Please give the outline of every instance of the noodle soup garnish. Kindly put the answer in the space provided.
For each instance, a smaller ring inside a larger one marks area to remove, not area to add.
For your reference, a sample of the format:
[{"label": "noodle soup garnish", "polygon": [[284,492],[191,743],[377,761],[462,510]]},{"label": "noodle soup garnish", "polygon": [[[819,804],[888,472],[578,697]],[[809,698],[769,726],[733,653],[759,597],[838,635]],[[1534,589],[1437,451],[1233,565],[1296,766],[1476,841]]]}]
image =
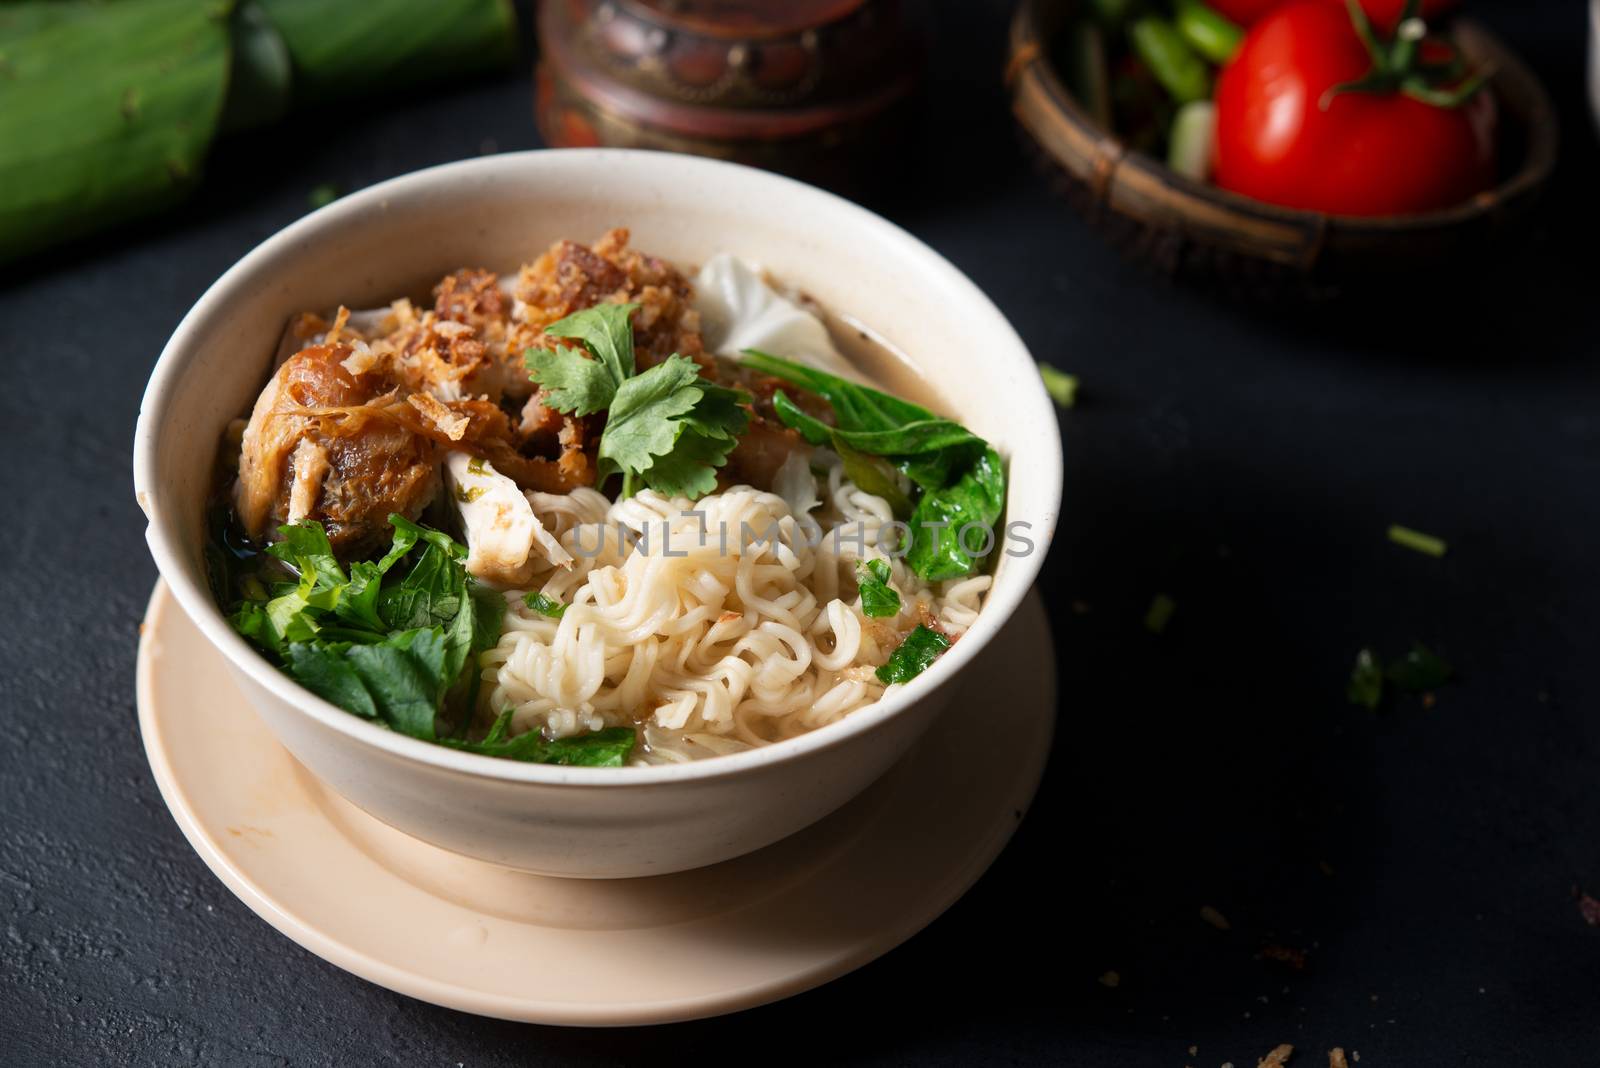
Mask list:
[{"label": "noodle soup garnish", "polygon": [[860,367],[841,356],[814,310],[731,256],[716,256],[692,283],[676,267],[628,248],[626,231],[614,230],[591,247],[561,241],[506,283],[488,271],[458,270],[435,286],[431,309],[400,298],[384,310],[297,318],[240,437],[224,446],[209,558],[214,589],[235,628],[303,686],[348,711],[419,739],[505,759],[598,766],[681,761],[766,745],[833,723],[914,679],[970,627],[983,605],[1006,488],[1002,457],[959,423],[867,383]]}]

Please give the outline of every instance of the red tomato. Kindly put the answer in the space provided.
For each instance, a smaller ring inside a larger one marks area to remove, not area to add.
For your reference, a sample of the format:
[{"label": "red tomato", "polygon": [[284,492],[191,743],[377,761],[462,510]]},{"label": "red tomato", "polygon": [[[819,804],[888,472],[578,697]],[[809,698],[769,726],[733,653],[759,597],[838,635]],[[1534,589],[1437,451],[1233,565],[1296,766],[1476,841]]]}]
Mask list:
[{"label": "red tomato", "polygon": [[1276,7],[1282,4],[1284,0],[1208,0],[1208,5],[1221,14],[1241,26],[1248,26]]},{"label": "red tomato", "polygon": [[[1210,7],[1242,26],[1249,27],[1266,14],[1284,4],[1284,0],[1208,0]],[[1405,5],[1405,0],[1358,0],[1375,25],[1385,32],[1392,32],[1399,21]],[[1421,14],[1426,19],[1433,19],[1456,5],[1457,0],[1423,0]],[[1346,0],[1331,0],[1331,2],[1344,9]]]},{"label": "red tomato", "polygon": [[[1405,5],[1405,0],[1359,0],[1361,6],[1377,29],[1385,33],[1392,33],[1400,21]],[[1421,16],[1426,20],[1434,20],[1441,14],[1456,5],[1457,0],[1423,0],[1421,7]],[[1339,7],[1344,8],[1344,0],[1333,0]]]},{"label": "red tomato", "polygon": [[1326,111],[1320,105],[1330,87],[1359,79],[1371,70],[1372,59],[1351,25],[1348,14],[1322,0],[1293,0],[1251,29],[1234,60],[1220,73],[1215,96],[1217,119],[1214,181],[1220,187],[1270,203],[1336,214],[1374,216],[1422,212],[1451,206],[1490,186],[1494,177],[1494,104],[1488,92],[1480,92],[1458,109],[1436,107],[1400,94],[1342,93],[1333,96]]}]

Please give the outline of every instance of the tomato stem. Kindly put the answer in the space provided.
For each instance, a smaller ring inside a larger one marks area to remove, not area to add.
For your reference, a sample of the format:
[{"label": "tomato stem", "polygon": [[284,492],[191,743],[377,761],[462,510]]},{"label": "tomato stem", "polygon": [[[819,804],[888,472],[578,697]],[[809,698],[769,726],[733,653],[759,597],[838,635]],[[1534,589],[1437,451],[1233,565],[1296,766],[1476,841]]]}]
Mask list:
[{"label": "tomato stem", "polygon": [[1354,31],[1372,58],[1372,68],[1360,78],[1330,87],[1319,100],[1319,109],[1327,111],[1337,96],[1347,93],[1386,95],[1400,93],[1432,106],[1458,109],[1480,91],[1492,75],[1490,70],[1479,71],[1462,80],[1465,67],[1457,54],[1445,63],[1423,61],[1421,45],[1427,34],[1427,28],[1420,16],[1421,0],[1405,0],[1401,19],[1393,36],[1386,38],[1379,35],[1358,0],[1345,0]]}]

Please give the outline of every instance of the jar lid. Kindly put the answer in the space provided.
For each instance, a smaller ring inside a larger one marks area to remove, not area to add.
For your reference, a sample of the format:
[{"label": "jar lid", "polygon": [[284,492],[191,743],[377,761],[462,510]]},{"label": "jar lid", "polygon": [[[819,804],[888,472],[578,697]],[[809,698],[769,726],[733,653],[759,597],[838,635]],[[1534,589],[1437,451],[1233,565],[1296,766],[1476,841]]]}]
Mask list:
[{"label": "jar lid", "polygon": [[900,0],[544,0],[539,13],[541,57],[538,81],[538,122],[547,142],[554,146],[611,145],[658,148],[718,156],[811,176],[819,165],[836,174],[851,169],[850,158],[882,150],[886,115],[911,94],[921,69],[921,39],[908,27]]}]

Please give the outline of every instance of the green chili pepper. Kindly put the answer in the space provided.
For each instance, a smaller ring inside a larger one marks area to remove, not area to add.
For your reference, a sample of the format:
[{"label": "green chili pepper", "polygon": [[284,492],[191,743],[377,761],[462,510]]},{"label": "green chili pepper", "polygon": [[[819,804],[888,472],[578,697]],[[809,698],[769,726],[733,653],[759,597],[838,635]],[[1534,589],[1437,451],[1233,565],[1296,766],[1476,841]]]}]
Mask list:
[{"label": "green chili pepper", "polygon": [[1173,170],[1199,181],[1209,180],[1214,149],[1215,125],[1215,104],[1209,100],[1191,102],[1182,106],[1172,124],[1168,145],[1168,164]]},{"label": "green chili pepper", "polygon": [[1200,0],[1175,0],[1176,26],[1189,45],[1206,59],[1217,65],[1229,63],[1243,39],[1243,29]]},{"label": "green chili pepper", "polygon": [[1206,64],[1191,48],[1171,21],[1148,15],[1134,22],[1129,30],[1130,41],[1136,54],[1171,97],[1179,104],[1205,99],[1210,94],[1210,76]]}]

